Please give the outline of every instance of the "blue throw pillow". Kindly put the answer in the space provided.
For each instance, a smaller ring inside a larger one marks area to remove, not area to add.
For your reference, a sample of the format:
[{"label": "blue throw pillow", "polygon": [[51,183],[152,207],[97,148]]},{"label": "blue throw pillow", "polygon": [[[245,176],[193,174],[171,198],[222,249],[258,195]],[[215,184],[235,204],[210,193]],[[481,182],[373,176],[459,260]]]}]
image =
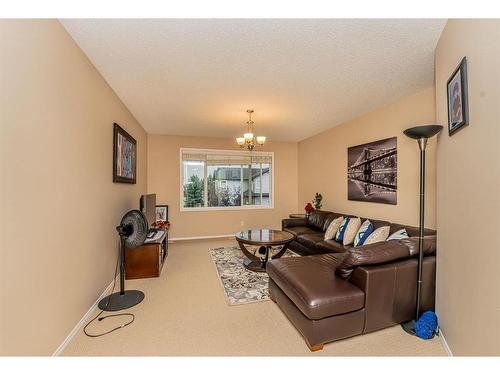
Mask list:
[{"label": "blue throw pillow", "polygon": [[366,221],[362,224],[357,233],[354,240],[354,246],[362,246],[371,233],[373,232],[374,228],[373,224],[368,220],[364,220]]},{"label": "blue throw pillow", "polygon": [[407,238],[409,237],[406,231],[407,230],[403,228],[395,232],[388,237],[386,241],[400,240],[401,239]]},{"label": "blue throw pillow", "polygon": [[341,224],[339,228],[335,237],[335,240],[338,242],[342,242],[344,238],[344,235],[348,225],[350,218],[346,217]]}]

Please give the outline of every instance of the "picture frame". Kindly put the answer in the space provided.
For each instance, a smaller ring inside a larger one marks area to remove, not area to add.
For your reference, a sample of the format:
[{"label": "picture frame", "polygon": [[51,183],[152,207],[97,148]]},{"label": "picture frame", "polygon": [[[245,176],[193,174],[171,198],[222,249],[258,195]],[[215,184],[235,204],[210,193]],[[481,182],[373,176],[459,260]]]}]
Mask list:
[{"label": "picture frame", "polygon": [[160,221],[164,221],[164,222],[168,221],[168,205],[156,205],[156,213],[155,220],[156,222]]},{"label": "picture frame", "polygon": [[467,61],[467,57],[463,57],[463,58],[458,66],[447,81],[447,95],[448,117],[448,127],[449,137],[465,126],[469,124],[468,101]]},{"label": "picture frame", "polygon": [[393,137],[354,146],[348,147],[347,152],[347,186],[348,200],[375,203],[397,205],[397,168],[398,164],[397,149],[397,137]]},{"label": "picture frame", "polygon": [[118,183],[127,183],[136,184],[137,159],[137,144],[135,139],[121,127],[117,123],[113,123],[113,182]]}]

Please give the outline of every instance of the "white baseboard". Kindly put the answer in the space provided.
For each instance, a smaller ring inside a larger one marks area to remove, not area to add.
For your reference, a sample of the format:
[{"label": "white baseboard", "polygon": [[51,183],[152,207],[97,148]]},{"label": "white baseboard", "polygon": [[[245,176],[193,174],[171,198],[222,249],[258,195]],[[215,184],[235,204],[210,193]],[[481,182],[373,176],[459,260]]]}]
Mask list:
[{"label": "white baseboard", "polygon": [[80,320],[66,338],[54,352],[51,356],[59,356],[84,325],[97,308],[99,301],[111,292],[113,285],[114,279],[110,283]]},{"label": "white baseboard", "polygon": [[177,237],[169,238],[169,241],[173,242],[176,241],[197,240],[213,239],[222,238],[234,238],[234,234],[229,234],[225,235],[221,235],[205,236],[185,237]]},{"label": "white baseboard", "polygon": [[453,354],[449,346],[441,329],[439,327],[439,338],[448,356],[453,356]]}]

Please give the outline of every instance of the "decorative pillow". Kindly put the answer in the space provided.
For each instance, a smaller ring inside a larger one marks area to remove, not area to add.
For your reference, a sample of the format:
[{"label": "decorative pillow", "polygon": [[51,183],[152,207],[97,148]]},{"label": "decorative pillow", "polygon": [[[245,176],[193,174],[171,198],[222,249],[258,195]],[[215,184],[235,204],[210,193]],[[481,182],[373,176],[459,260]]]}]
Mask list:
[{"label": "decorative pillow", "polygon": [[324,239],[325,240],[329,240],[334,239],[335,236],[340,226],[344,219],[344,218],[345,217],[341,216],[332,221],[325,232]]},{"label": "decorative pillow", "polygon": [[335,241],[340,242],[342,242],[344,238],[344,234],[347,228],[348,222],[349,224],[350,219],[351,218],[347,217],[345,218],[344,218],[335,236]]},{"label": "decorative pillow", "polygon": [[400,240],[401,239],[407,238],[409,237],[407,233],[406,229],[403,228],[395,232],[388,237],[386,241]]},{"label": "decorative pillow", "polygon": [[373,231],[364,242],[364,245],[372,244],[378,242],[385,241],[389,235],[390,227],[388,226],[382,226]]},{"label": "decorative pillow", "polygon": [[345,231],[343,241],[343,245],[348,245],[352,244],[357,233],[361,225],[361,219],[359,218],[352,218],[349,222]]},{"label": "decorative pillow", "polygon": [[369,220],[365,220],[365,221],[360,227],[354,239],[354,247],[363,245],[365,241],[374,230],[374,226],[373,225]]}]

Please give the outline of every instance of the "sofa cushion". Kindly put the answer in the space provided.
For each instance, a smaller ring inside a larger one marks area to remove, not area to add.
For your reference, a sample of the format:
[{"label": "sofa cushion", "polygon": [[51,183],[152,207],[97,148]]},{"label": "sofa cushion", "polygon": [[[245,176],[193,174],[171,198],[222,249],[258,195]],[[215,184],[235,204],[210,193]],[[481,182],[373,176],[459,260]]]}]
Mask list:
[{"label": "sofa cushion", "polygon": [[358,216],[357,218],[351,218],[349,221],[344,234],[343,239],[343,245],[350,245],[354,243],[354,240],[357,233],[361,225],[361,220]]},{"label": "sofa cushion", "polygon": [[316,232],[311,232],[302,234],[297,236],[295,240],[304,246],[309,247],[307,248],[315,249],[316,247],[316,243],[323,241],[324,237],[323,233],[319,231],[314,231]]},{"label": "sofa cushion", "polygon": [[334,240],[323,240],[323,241],[316,243],[316,248],[321,252],[331,252],[342,253],[351,248],[352,248],[352,245],[344,245]]},{"label": "sofa cushion", "polygon": [[373,232],[374,228],[373,224],[368,219],[363,222],[363,223],[356,234],[354,241],[354,246],[359,246],[363,245],[366,240],[371,233]]},{"label": "sofa cushion", "polygon": [[343,242],[345,232],[349,223],[349,221],[352,219],[349,217],[344,217],[344,218],[336,234],[334,239],[339,242]]},{"label": "sofa cushion", "polygon": [[333,212],[326,211],[316,210],[312,212],[308,218],[308,225],[314,228],[319,230],[324,231],[324,229],[325,223],[327,219],[332,213]]},{"label": "sofa cushion", "polygon": [[385,241],[389,235],[389,226],[383,226],[376,229],[370,234],[366,240],[365,239],[364,245],[367,245],[379,242]]},{"label": "sofa cushion", "polygon": [[330,212],[330,213],[327,217],[324,224],[323,231],[326,231],[329,226],[332,222],[334,220],[338,218],[343,216],[343,215],[338,213]]},{"label": "sofa cushion", "polygon": [[290,257],[277,259],[269,261],[266,268],[268,275],[293,302],[302,313],[310,319],[316,320],[335,315],[343,314],[364,308],[365,294],[357,287],[347,281],[335,276],[334,271],[342,258],[342,254],[323,254],[304,257]]},{"label": "sofa cushion", "polygon": [[294,226],[296,227],[291,227],[283,228],[284,230],[285,231],[295,235],[295,236],[299,236],[304,234],[315,233],[322,233],[308,226]]},{"label": "sofa cushion", "polygon": [[391,234],[386,240],[387,241],[391,241],[403,239],[409,237],[406,231],[407,230],[403,228]]},{"label": "sofa cushion", "polygon": [[324,237],[325,240],[329,240],[334,239],[338,229],[340,226],[343,220],[343,216],[340,216],[330,221],[330,223],[327,228],[325,232]]}]

